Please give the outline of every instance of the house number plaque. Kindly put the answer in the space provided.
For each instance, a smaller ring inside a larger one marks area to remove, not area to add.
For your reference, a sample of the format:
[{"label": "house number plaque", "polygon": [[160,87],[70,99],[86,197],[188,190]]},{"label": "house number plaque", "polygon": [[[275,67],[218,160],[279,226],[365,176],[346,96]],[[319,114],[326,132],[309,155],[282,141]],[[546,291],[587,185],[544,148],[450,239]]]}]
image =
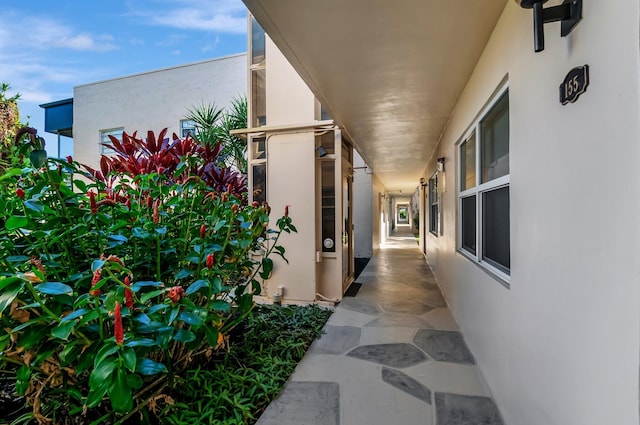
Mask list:
[{"label": "house number plaque", "polygon": [[585,65],[580,67],[576,67],[569,71],[559,88],[560,96],[560,101],[562,105],[575,102],[581,94],[585,92],[589,83],[589,65]]}]

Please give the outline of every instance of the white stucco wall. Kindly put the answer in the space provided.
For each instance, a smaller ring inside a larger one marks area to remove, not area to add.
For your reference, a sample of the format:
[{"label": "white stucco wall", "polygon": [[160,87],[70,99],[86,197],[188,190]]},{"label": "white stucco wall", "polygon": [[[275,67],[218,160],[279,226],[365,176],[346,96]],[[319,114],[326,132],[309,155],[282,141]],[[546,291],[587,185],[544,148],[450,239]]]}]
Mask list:
[{"label": "white stucco wall", "polygon": [[[568,38],[559,37],[559,23],[545,25],[546,49],[541,53],[533,53],[532,14],[510,0],[453,114],[434,158],[444,156],[449,164],[457,163],[455,145],[503,79],[508,79],[510,106],[510,158],[511,272],[510,290],[456,251],[457,167],[447,167],[447,191],[443,193],[444,235],[436,239],[427,233],[428,257],[454,314],[508,424],[513,425],[567,425],[638,424],[639,289],[640,263],[640,215],[638,167],[640,156],[640,118],[638,79],[638,3],[626,0],[584,1],[584,19]],[[591,72],[589,89],[575,104],[560,106],[557,88],[570,68],[588,64]],[[435,161],[427,165],[424,175],[427,180],[435,168]]]},{"label": "white stucco wall", "polygon": [[168,136],[180,133],[180,120],[187,116],[187,111],[197,105],[215,103],[218,108],[226,108],[234,97],[246,96],[247,90],[247,64],[246,53],[211,60],[83,85],[74,88],[74,159],[94,167],[98,165],[100,150],[100,130],[123,127],[126,132],[130,134],[136,131],[144,137],[149,129],[158,134],[164,127],[168,128]]},{"label": "white stucco wall", "polygon": [[372,173],[360,155],[354,149],[354,155],[353,194],[354,236],[355,240],[354,253],[355,258],[371,258],[373,254],[373,210]]}]

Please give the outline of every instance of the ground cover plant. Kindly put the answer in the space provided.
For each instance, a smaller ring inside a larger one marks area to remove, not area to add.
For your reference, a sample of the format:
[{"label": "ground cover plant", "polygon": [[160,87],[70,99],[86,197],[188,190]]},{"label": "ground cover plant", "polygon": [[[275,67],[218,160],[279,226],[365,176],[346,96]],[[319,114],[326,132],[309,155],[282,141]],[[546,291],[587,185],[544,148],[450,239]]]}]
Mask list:
[{"label": "ground cover plant", "polygon": [[122,141],[112,139],[113,157],[102,157],[100,171],[81,166],[72,160],[47,159],[42,140],[29,128],[18,133],[17,154],[0,178],[0,332],[0,367],[14,380],[16,394],[23,397],[31,408],[17,423],[116,423],[151,412],[169,399],[168,390],[184,381],[186,372],[209,362],[220,351],[233,352],[231,337],[254,311],[253,295],[261,293],[259,278],[268,279],[273,267],[272,255],[286,254],[278,242],[282,234],[296,231],[287,212],[270,226],[268,205],[247,205],[244,175],[218,165],[219,146],[200,146],[189,137],[166,139],[166,132],[148,133],[145,139],[125,134]]}]

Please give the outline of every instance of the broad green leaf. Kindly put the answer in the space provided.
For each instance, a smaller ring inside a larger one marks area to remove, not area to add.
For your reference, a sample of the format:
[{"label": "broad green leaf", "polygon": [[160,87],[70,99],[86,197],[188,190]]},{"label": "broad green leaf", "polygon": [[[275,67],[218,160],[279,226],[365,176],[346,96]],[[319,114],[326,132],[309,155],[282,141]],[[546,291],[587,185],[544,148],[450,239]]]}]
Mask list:
[{"label": "broad green leaf", "polygon": [[101,269],[104,264],[105,264],[105,260],[94,260],[92,263],[91,267],[91,271],[95,273],[97,270]]},{"label": "broad green leaf", "polygon": [[194,282],[186,289],[185,293],[187,296],[192,294],[195,293],[202,288],[209,287],[209,283],[205,280],[200,279]]},{"label": "broad green leaf", "polygon": [[167,324],[170,325],[172,324],[180,312],[181,306],[179,305],[174,305],[171,310]]},{"label": "broad green leaf", "polygon": [[183,279],[188,277],[193,276],[194,273],[191,271],[185,269],[181,269],[177,274],[176,272],[175,278],[176,280]]},{"label": "broad green leaf", "polygon": [[194,333],[190,331],[182,329],[178,330],[177,330],[173,337],[174,340],[186,343],[193,341],[197,338],[196,337]]},{"label": "broad green leaf", "polygon": [[138,360],[136,370],[141,374],[149,376],[150,375],[154,375],[160,373],[167,373],[168,371],[165,365],[161,363],[159,363],[147,358],[143,358]]},{"label": "broad green leaf", "polygon": [[131,290],[132,288],[133,292],[137,292],[143,287],[153,286],[154,287],[158,287],[162,286],[162,282],[154,281],[140,281],[136,282],[131,285]]},{"label": "broad green leaf", "polygon": [[12,168],[14,169],[11,169],[6,173],[0,177],[0,181],[2,181],[8,178],[9,178],[13,177],[22,173],[22,170],[17,168]]},{"label": "broad green leaf", "polygon": [[156,345],[155,341],[151,339],[147,338],[136,338],[126,342],[124,345],[127,347],[151,347],[155,345]]},{"label": "broad green leaf", "polygon": [[60,339],[67,340],[72,331],[75,324],[72,320],[64,323],[61,323],[57,326],[51,330],[51,335],[55,337]]},{"label": "broad green leaf", "polygon": [[211,308],[218,311],[227,312],[230,310],[230,305],[228,302],[221,300],[216,300],[211,304]]},{"label": "broad green leaf", "polygon": [[136,354],[133,348],[127,347],[125,347],[122,352],[122,357],[124,366],[131,372],[135,372],[135,370],[137,359]]},{"label": "broad green leaf", "polygon": [[5,223],[5,228],[8,230],[13,230],[25,227],[29,224],[29,221],[27,217],[23,216],[10,216]]},{"label": "broad green leaf", "polygon": [[185,311],[181,313],[180,314],[178,318],[178,319],[183,321],[188,324],[192,326],[197,326],[202,325],[203,321],[200,317],[190,312]]},{"label": "broad green leaf", "polygon": [[31,199],[24,202],[25,206],[31,210],[38,212],[43,212],[45,208],[44,208],[43,204],[37,200],[36,200]]},{"label": "broad green leaf", "polygon": [[74,340],[64,345],[65,346],[59,354],[59,357],[63,365],[71,364],[77,355],[79,340]]},{"label": "broad green leaf", "polygon": [[163,289],[158,289],[160,290],[151,291],[142,295],[140,299],[142,303],[145,303],[151,299],[156,297],[164,293],[166,291]]},{"label": "broad green leaf", "polygon": [[86,308],[82,308],[80,309],[72,312],[65,316],[61,319],[61,323],[63,323],[77,318],[85,314],[90,311],[90,310]]},{"label": "broad green leaf", "polygon": [[96,385],[95,387],[91,387],[87,397],[86,404],[88,408],[92,408],[97,406],[102,400],[104,396],[109,388],[109,380],[101,385]]},{"label": "broad green leaf", "polygon": [[128,238],[124,237],[126,236],[114,234],[116,235],[110,235],[109,234],[108,239],[116,241],[122,243],[126,243],[128,240]]},{"label": "broad green leaf", "polygon": [[135,318],[133,319],[142,324],[147,325],[151,323],[151,320],[148,315],[144,313],[140,313],[134,317]]},{"label": "broad green leaf", "polygon": [[20,292],[24,286],[24,282],[18,279],[15,279],[10,282],[11,284],[3,288],[0,294],[0,313],[2,313],[14,300]]},{"label": "broad green leaf", "polygon": [[141,388],[144,384],[143,380],[142,379],[139,375],[135,374],[128,374],[127,379],[130,387],[136,390]]},{"label": "broad green leaf", "polygon": [[204,329],[208,345],[214,347],[218,344],[218,329],[214,327],[205,326],[201,329]]},{"label": "broad green leaf", "polygon": [[[112,342],[107,342],[98,352],[94,360],[94,367],[99,367],[103,363],[104,363],[106,359],[118,350],[118,346]],[[112,361],[114,359],[108,359],[107,363]]]},{"label": "broad green leaf", "polygon": [[29,260],[29,257],[22,255],[18,255],[14,256],[9,256],[5,258],[6,261],[10,263],[21,263],[25,262]]},{"label": "broad green leaf", "polygon": [[167,231],[167,228],[165,227],[158,227],[160,228],[156,228],[155,231],[157,233],[160,235],[165,235]]},{"label": "broad green leaf", "polygon": [[110,382],[111,382],[111,375],[116,366],[118,365],[120,360],[116,357],[112,357],[105,360],[101,362],[96,364],[96,366],[91,373],[89,381],[90,388],[95,388]]}]

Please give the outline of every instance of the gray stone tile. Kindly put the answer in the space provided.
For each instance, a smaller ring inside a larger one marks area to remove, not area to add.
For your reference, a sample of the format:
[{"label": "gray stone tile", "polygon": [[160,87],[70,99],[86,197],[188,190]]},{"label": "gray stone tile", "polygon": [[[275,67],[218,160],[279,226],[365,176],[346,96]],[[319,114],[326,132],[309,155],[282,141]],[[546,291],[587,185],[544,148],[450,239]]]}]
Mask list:
[{"label": "gray stone tile", "polygon": [[503,425],[499,412],[495,404],[491,398],[444,393],[436,393],[435,397],[437,425]]},{"label": "gray stone tile", "polygon": [[432,404],[431,399],[431,390],[428,388],[409,376],[397,370],[384,367],[382,369],[382,377],[383,381],[429,404]]},{"label": "gray stone tile", "polygon": [[345,298],[341,301],[340,306],[349,310],[372,315],[378,315],[380,312],[376,305],[366,300],[355,297],[351,297],[349,298]]},{"label": "gray stone tile", "polygon": [[420,329],[414,337],[413,343],[424,351],[435,360],[449,362],[465,364],[476,364],[472,354],[469,350],[460,332],[429,329]]},{"label": "gray stone tile", "polygon": [[361,328],[350,326],[338,326],[326,325],[323,329],[324,333],[320,338],[313,343],[309,351],[309,354],[342,354],[359,344],[361,335]]},{"label": "gray stone tile", "polygon": [[427,357],[419,350],[410,344],[404,343],[394,343],[390,344],[379,344],[360,346],[349,352],[347,356],[378,363],[388,366],[401,368],[411,366],[427,360]]},{"label": "gray stone tile", "polygon": [[277,399],[271,402],[258,421],[256,425],[340,425],[339,385],[334,382],[292,382],[287,384]]},{"label": "gray stone tile", "polygon": [[404,327],[422,329],[429,329],[433,327],[426,321],[416,316],[404,314],[396,314],[388,313],[390,314],[385,314],[365,325],[367,327]]},{"label": "gray stone tile", "polygon": [[411,299],[398,299],[391,301],[385,301],[380,303],[381,308],[386,312],[401,313],[409,314],[422,315],[427,313],[434,308],[415,300]]}]

